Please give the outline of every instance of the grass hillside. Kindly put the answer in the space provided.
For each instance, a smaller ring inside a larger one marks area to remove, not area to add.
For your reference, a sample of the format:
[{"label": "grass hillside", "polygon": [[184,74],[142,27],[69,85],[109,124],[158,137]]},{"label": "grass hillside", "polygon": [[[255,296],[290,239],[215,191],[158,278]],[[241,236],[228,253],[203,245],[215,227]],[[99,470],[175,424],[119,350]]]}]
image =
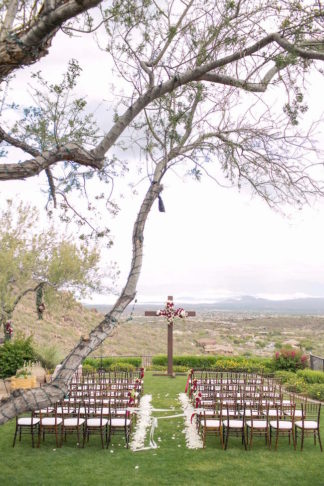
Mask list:
[{"label": "grass hillside", "polygon": [[[324,356],[324,316],[287,316],[215,312],[208,312],[197,308],[197,317],[176,320],[174,327],[174,353],[178,355],[185,354],[205,354],[212,343],[212,354],[248,354],[264,356],[272,356],[275,351],[286,345],[298,346],[307,352]],[[103,319],[103,314],[93,308],[88,308],[62,295],[59,300],[46,308],[43,320],[37,320],[34,297],[29,295],[22,300],[14,313],[13,320],[15,332],[21,331],[27,336],[32,334],[36,345],[41,348],[51,346],[55,346],[62,357],[79,341],[81,335],[86,335]],[[166,354],[167,330],[165,319],[156,317],[144,318],[144,307],[137,306],[135,314],[129,321],[129,310],[125,311],[120,323],[112,336],[108,338],[95,355],[146,355]]]}]

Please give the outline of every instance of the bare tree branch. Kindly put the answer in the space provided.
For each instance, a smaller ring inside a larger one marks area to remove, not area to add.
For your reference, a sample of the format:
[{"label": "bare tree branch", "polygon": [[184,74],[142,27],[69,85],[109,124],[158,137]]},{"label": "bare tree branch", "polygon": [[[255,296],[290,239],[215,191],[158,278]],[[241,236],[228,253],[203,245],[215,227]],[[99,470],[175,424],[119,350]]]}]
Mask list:
[{"label": "bare tree branch", "polygon": [[57,2],[53,9],[41,9],[31,25],[23,26],[20,32],[11,32],[12,21],[12,16],[15,12],[15,6],[9,2],[7,26],[3,28],[0,41],[0,79],[4,79],[4,77],[21,67],[32,64],[48,53],[48,49],[54,36],[65,21],[75,17],[81,13],[98,5],[102,0],[84,0],[80,1],[74,0],[68,0],[67,2],[63,1]]}]

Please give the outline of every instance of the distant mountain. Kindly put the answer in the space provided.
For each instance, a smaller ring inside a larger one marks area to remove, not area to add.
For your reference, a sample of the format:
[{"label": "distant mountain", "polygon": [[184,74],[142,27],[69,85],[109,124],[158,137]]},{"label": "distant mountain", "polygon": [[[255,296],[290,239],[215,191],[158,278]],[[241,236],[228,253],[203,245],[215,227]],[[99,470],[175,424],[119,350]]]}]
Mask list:
[{"label": "distant mountain", "polygon": [[[198,312],[209,311],[241,312],[252,313],[293,314],[302,314],[317,315],[324,314],[324,298],[303,298],[284,300],[273,300],[249,296],[242,296],[242,297],[226,299],[218,302],[203,303],[195,302],[186,303],[176,302],[177,307],[183,307],[189,310],[194,309]],[[137,304],[135,308],[135,313],[137,314],[149,309],[156,310],[164,307],[162,302],[160,306],[155,303],[147,303],[145,304]],[[86,307],[95,307],[99,311],[104,313],[109,311],[112,306],[100,305],[86,305]]]},{"label": "distant mountain", "polygon": [[272,300],[250,296],[242,296],[241,298],[229,299],[209,305],[214,309],[218,310],[244,312],[254,312],[286,314],[324,314],[324,298],[303,298],[284,300]]}]

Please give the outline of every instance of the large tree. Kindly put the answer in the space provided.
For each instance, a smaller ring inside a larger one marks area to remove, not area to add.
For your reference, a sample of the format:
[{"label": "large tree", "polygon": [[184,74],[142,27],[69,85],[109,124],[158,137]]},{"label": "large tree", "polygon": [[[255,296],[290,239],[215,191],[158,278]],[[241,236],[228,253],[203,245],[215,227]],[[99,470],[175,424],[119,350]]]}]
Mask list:
[{"label": "large tree", "polygon": [[36,309],[40,319],[44,308],[44,302],[50,302],[59,290],[68,291],[74,295],[81,296],[94,291],[99,291],[101,286],[101,273],[99,269],[99,252],[97,248],[91,248],[85,244],[77,245],[67,233],[61,234],[55,230],[53,224],[45,229],[40,224],[38,210],[28,204],[15,204],[9,200],[6,208],[0,213],[0,324],[3,324],[4,330],[8,320],[12,319],[15,308],[24,296],[29,293],[35,293]]},{"label": "large tree", "polygon": [[[2,121],[1,136],[4,144],[18,148],[26,154],[20,163],[0,163],[0,180],[26,179],[46,171],[53,202],[56,188],[66,197],[66,189],[83,189],[75,182],[83,177],[106,181],[116,173],[109,154],[122,135],[140,147],[143,160],[149,160],[149,186],[134,225],[131,269],[123,291],[112,309],[86,339],[81,341],[66,358],[56,380],[40,390],[18,391],[0,405],[0,424],[24,410],[38,408],[57,401],[66,391],[68,382],[79,363],[107,337],[117,324],[120,314],[134,297],[142,263],[143,233],[148,213],[162,189],[161,181],[168,168],[181,161],[188,161],[192,174],[199,178],[204,171],[217,178],[222,172],[228,181],[239,186],[246,183],[272,206],[284,201],[301,204],[314,195],[322,195],[322,183],[313,176],[313,162],[309,154],[315,148],[311,132],[303,133],[298,124],[300,116],[306,109],[303,98],[303,82],[324,59],[322,22],[324,13],[321,3],[281,1],[211,1],[187,0],[157,2],[149,0],[101,2],[102,21],[107,35],[107,53],[115,64],[114,75],[124,90],[116,109],[113,123],[106,128],[99,141],[77,139],[67,140],[56,130],[62,115],[58,110],[50,124],[42,124],[44,145],[39,143],[39,116],[32,123],[25,123],[26,114],[17,130],[7,120]],[[29,17],[39,26],[43,15],[49,15],[47,2]],[[18,19],[19,8],[8,2],[7,17]],[[13,71],[12,61],[3,55],[4,76]],[[53,13],[75,3],[59,4],[52,4]],[[61,163],[68,168],[65,179],[58,175]],[[6,43],[11,28],[14,33],[15,20],[8,23]],[[275,101],[277,96],[286,98],[281,107]],[[17,58],[15,68],[29,62]],[[76,26],[70,24],[65,27],[72,33]],[[29,46],[20,38],[22,50]]]}]

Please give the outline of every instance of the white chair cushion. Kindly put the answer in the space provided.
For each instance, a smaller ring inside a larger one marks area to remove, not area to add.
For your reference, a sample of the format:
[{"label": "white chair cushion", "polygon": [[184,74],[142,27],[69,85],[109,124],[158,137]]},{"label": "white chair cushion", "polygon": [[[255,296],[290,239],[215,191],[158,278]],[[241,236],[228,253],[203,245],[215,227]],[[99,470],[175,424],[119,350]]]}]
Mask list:
[{"label": "white chair cushion", "polygon": [[203,410],[199,411],[199,414],[203,416],[204,414],[208,416],[213,416],[215,415],[215,411],[214,411],[211,409],[205,409],[207,410]]},{"label": "white chair cushion", "polygon": [[277,428],[284,430],[291,430],[292,428],[292,422],[288,421],[279,421],[278,424],[278,428],[277,426],[277,421],[270,421],[270,426],[273,428]]},{"label": "white chair cushion", "polygon": [[[101,422],[99,418],[92,418],[87,420],[87,426],[90,427],[100,427],[100,422]],[[107,419],[102,419],[102,426],[103,426],[107,425],[108,421]]]},{"label": "white chair cushion", "polygon": [[243,426],[243,420],[230,419],[228,424],[227,421],[224,421],[223,424],[225,426],[229,425],[229,428],[242,428]]},{"label": "white chair cushion", "polygon": [[232,416],[236,416],[237,414],[237,412],[233,410],[228,410],[224,409],[226,410],[222,410],[222,415],[223,417]]},{"label": "white chair cushion", "polygon": [[[318,426],[316,421],[306,420],[304,422],[304,429],[317,429]],[[295,425],[300,428],[303,428],[303,421],[299,421],[295,422]]]},{"label": "white chair cushion", "polygon": [[[31,426],[32,419],[29,417],[19,418],[18,421],[18,425],[21,426]],[[33,425],[38,424],[40,421],[40,419],[38,418],[34,418],[33,421]]]},{"label": "white chair cushion", "polygon": [[245,416],[250,417],[252,414],[252,416],[256,416],[260,414],[258,412],[257,410],[253,410],[251,411],[250,409],[245,411]]},{"label": "white chair cushion", "polygon": [[[123,418],[112,418],[111,421],[111,426],[114,427],[123,427],[125,424],[125,419]],[[131,421],[129,420],[131,419],[126,419],[126,425],[129,426]]]},{"label": "white chair cushion", "polygon": [[[78,419],[76,418],[67,418],[63,420],[64,426],[71,427],[76,427],[78,424]],[[79,420],[79,425],[82,425],[85,421],[85,419],[81,418]]]},{"label": "white chair cushion", "polygon": [[36,414],[42,413],[43,414],[52,413],[54,410],[54,408],[43,408],[45,409],[36,410],[35,413]]},{"label": "white chair cushion", "polygon": [[301,418],[303,415],[303,411],[301,410],[295,410],[294,415],[295,418]]},{"label": "white chair cushion", "polygon": [[221,420],[213,419],[215,420],[209,419],[207,421],[206,419],[205,426],[208,428],[217,428],[219,427],[221,422],[219,421]]},{"label": "white chair cushion", "polygon": [[46,426],[55,426],[55,423],[58,425],[60,425],[62,423],[62,419],[57,417],[56,422],[54,417],[46,417],[41,419],[41,425]]},{"label": "white chair cushion", "polygon": [[[266,429],[267,427],[267,421],[265,420],[253,420],[253,428]],[[247,421],[246,423],[248,427],[252,428],[252,421]]]}]

